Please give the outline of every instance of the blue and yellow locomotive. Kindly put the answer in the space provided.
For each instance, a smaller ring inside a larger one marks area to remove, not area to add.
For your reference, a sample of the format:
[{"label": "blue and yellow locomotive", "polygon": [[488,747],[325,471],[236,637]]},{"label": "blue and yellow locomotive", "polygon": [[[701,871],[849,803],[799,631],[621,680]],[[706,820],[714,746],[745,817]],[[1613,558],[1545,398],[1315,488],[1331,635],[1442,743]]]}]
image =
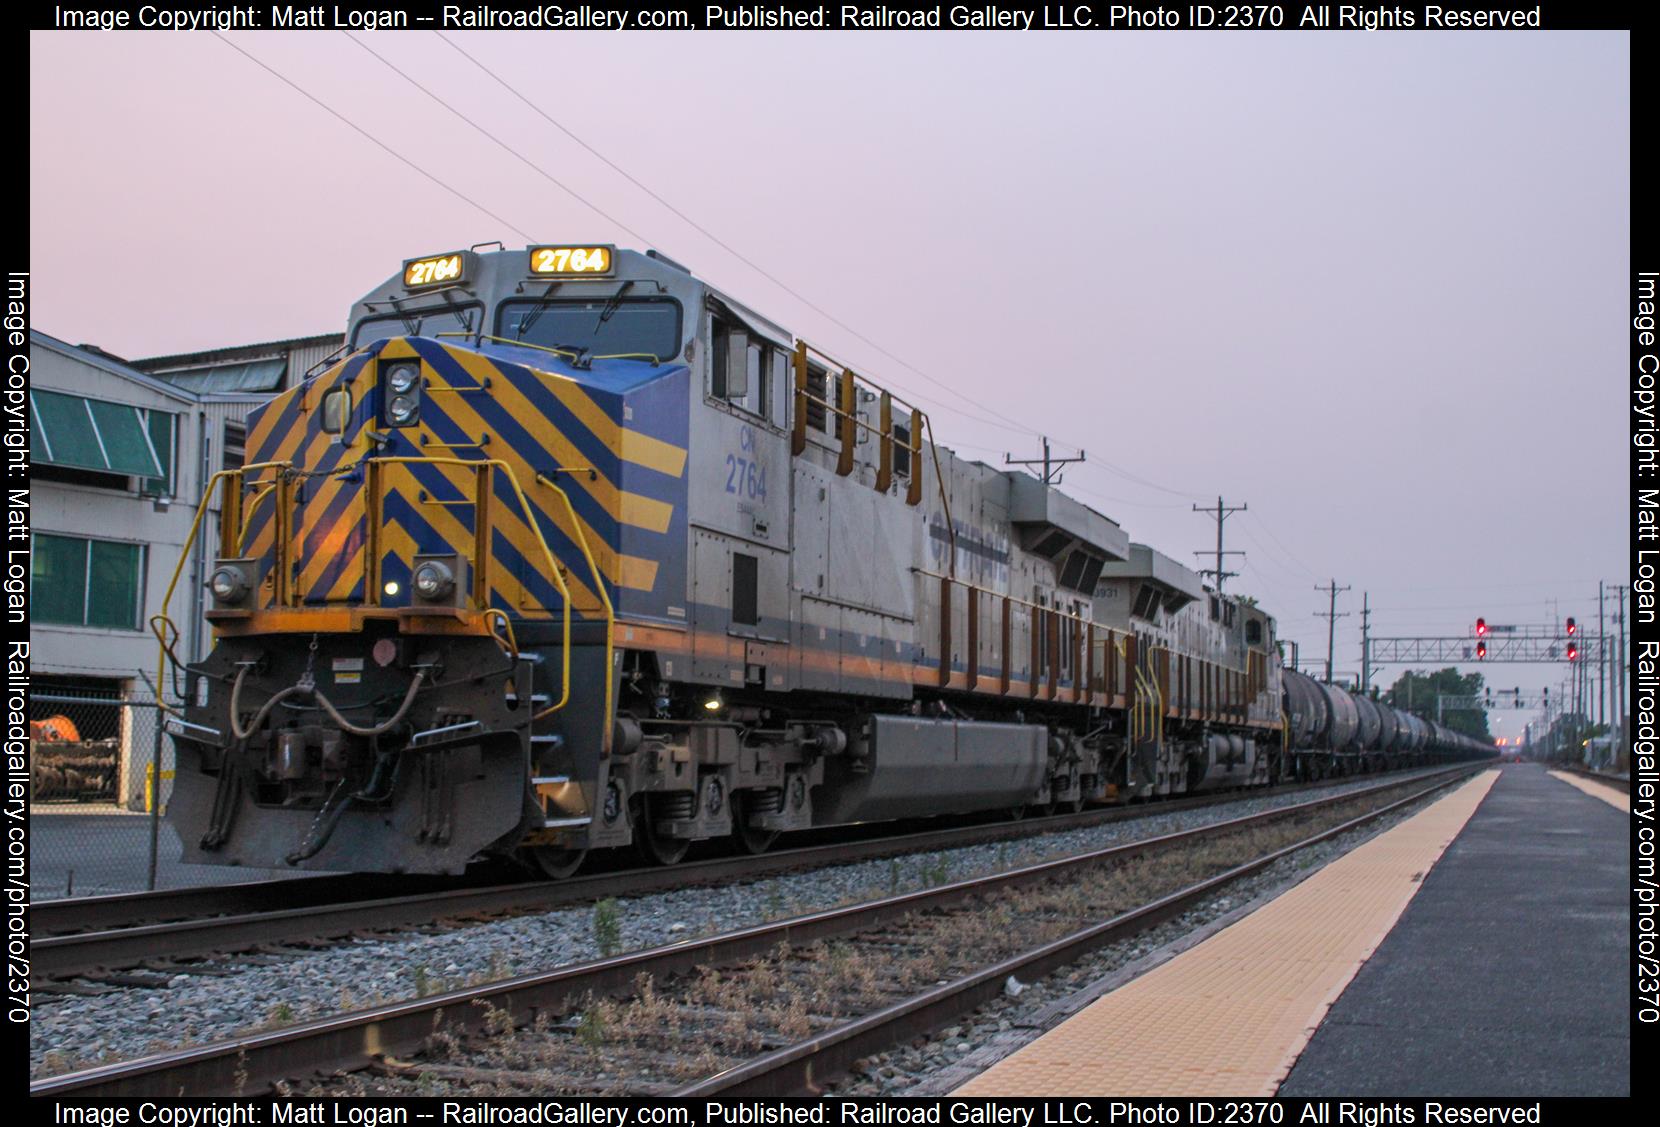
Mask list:
[{"label": "blue and yellow locomotive", "polygon": [[1270,616],[1205,588],[1191,570],[1126,536],[1115,522],[1036,479],[974,462],[935,444],[926,415],[663,257],[595,245],[446,253],[416,260],[353,307],[345,358],[250,415],[247,465],[218,475],[220,541],[209,584],[216,648],[186,673],[188,705],[167,723],[180,755],[172,818],[191,862],[390,872],[455,872],[480,855],[519,855],[552,876],[571,872],[589,849],[635,845],[657,862],[675,862],[695,839],[728,838],[761,851],[781,830],[981,810],[1047,808],[1233,786],[1423,753],[1396,723],[1364,749],[1326,705],[1319,734],[1289,711]]}]

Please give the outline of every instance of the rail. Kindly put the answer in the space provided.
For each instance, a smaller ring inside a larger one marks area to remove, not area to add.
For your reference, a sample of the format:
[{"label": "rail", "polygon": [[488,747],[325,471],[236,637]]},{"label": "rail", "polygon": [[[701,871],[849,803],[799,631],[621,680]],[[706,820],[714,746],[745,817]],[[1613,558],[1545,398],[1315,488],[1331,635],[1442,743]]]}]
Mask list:
[{"label": "rail", "polygon": [[[219,1042],[164,1050],[140,1059],[94,1065],[79,1071],[31,1081],[30,1093],[39,1096],[147,1096],[183,1090],[191,1095],[252,1094],[284,1078],[365,1067],[378,1057],[415,1051],[439,1029],[458,1037],[498,1019],[493,1014],[562,1013],[582,1004],[584,998],[629,992],[642,974],[661,982],[704,966],[726,966],[774,951],[780,943],[803,944],[889,924],[914,913],[939,911],[978,898],[995,904],[1006,891],[1073,877],[1076,873],[1243,830],[1288,821],[1336,804],[1364,800],[1405,784],[1408,780],[1389,780],[1373,786],[1087,852],[1066,855],[1000,872],[654,948],[649,948],[353,1012],[330,1015]],[[1460,765],[1412,779],[1428,784],[1414,799],[1453,783],[1482,765]],[[1345,823],[1323,832],[1336,833],[1350,827]]]}]

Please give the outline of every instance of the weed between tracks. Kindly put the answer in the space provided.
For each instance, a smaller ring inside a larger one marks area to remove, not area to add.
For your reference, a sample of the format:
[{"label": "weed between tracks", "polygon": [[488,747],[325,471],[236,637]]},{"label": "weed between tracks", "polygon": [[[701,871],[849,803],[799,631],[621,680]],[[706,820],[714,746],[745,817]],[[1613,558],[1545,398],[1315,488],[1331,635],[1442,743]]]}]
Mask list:
[{"label": "weed between tracks", "polygon": [[[665,982],[641,975],[626,998],[593,997],[566,1014],[540,1014],[529,1024],[517,1024],[505,1010],[487,1013],[484,1033],[462,1041],[448,1035],[435,1039],[419,1063],[387,1062],[369,1076],[354,1076],[311,1093],[360,1095],[465,1091],[477,1094],[660,1094],[925,990],[1116,915],[1395,800],[1393,791],[1215,839],[1194,843],[945,908],[915,912],[895,922],[853,935],[795,946],[780,945],[764,957],[723,967],[709,966]],[[925,865],[919,875],[930,886],[950,880],[949,865]]]}]

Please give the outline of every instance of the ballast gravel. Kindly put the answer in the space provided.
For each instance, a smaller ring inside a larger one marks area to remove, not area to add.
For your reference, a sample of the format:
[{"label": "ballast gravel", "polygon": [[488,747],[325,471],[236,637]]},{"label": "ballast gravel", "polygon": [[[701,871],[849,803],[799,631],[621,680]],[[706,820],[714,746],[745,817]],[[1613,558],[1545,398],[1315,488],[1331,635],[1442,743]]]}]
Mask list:
[{"label": "ballast gravel", "polygon": [[1349,851],[1418,812],[1441,795],[1433,795],[1398,812],[1277,861],[1263,871],[1243,879],[1177,917],[1125,941],[1102,948],[1048,976],[1030,983],[1006,982],[1003,996],[934,1035],[858,1062],[848,1076],[827,1086],[826,1096],[934,1096],[948,1094],[991,1065],[1053,1028],[1103,992],[1102,980],[1113,986],[1145,972],[1275,897]]},{"label": "ballast gravel", "polygon": [[[856,901],[872,899],[1181,830],[1377,785],[1374,777],[1312,791],[1246,798],[1205,809],[1162,813],[1151,807],[1145,817],[1076,830],[818,869],[732,885],[649,894],[608,905],[562,909],[432,933],[415,931],[384,939],[346,941],[269,964],[228,959],[202,965],[213,974],[177,973],[162,988],[125,988],[94,996],[41,995],[30,1025],[30,1073],[36,1077],[203,1043],[573,963],[734,929]],[[907,1088],[928,1070],[893,1066],[894,1079]],[[974,1036],[953,1039],[946,1050],[954,1058],[975,1048]],[[1164,926],[1180,932],[1197,925],[1177,921]],[[1166,941],[1154,935],[1136,941],[1153,946]]]}]

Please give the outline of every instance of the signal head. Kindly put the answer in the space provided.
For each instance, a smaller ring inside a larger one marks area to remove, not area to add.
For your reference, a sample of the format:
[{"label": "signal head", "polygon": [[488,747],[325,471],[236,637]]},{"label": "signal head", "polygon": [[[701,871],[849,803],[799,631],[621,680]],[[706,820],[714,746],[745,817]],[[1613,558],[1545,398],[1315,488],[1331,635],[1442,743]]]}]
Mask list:
[{"label": "signal head", "polygon": [[1579,652],[1576,643],[1570,642],[1567,647],[1566,654],[1567,660],[1572,661],[1577,660]]},{"label": "signal head", "polygon": [[1574,618],[1570,617],[1566,619],[1566,632],[1568,636],[1573,636],[1577,630],[1577,626]]},{"label": "signal head", "polygon": [[1484,640],[1477,643],[1476,652],[1477,660],[1485,659],[1487,652],[1487,646]]},{"label": "signal head", "polygon": [[1478,637],[1484,636],[1489,632],[1484,618],[1478,617],[1476,621],[1476,633]]}]

